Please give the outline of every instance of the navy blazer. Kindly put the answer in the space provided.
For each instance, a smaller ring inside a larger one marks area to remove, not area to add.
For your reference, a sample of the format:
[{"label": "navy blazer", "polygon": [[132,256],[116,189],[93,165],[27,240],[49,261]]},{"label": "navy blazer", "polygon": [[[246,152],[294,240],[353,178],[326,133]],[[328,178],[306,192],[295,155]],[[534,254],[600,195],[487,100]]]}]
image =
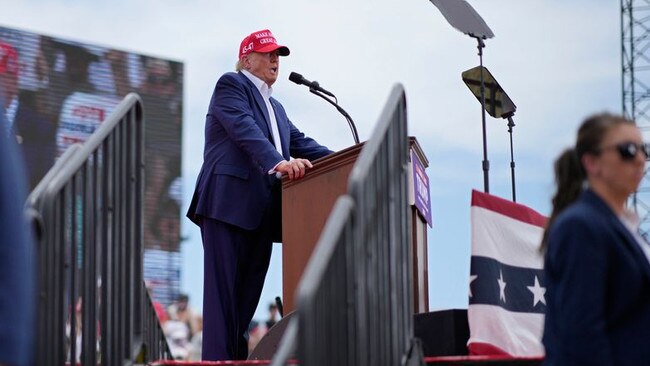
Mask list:
[{"label": "navy blazer", "polygon": [[630,232],[604,201],[590,190],[583,192],[577,201],[560,214],[550,229],[545,264],[547,310],[543,341],[546,348],[545,365],[650,365],[650,263]]},{"label": "navy blazer", "polygon": [[27,193],[27,183],[25,177],[24,162],[14,135],[8,133],[4,107],[2,100],[2,89],[0,84],[0,263],[0,364],[19,365],[32,365],[34,350],[34,336],[37,299],[36,285],[37,285],[36,248],[32,235],[32,229],[24,213],[24,206]]},{"label": "navy blazer", "polygon": [[287,160],[291,157],[313,160],[332,153],[332,151],[306,136],[293,125],[281,104],[272,97],[270,101],[274,109],[283,149],[282,156],[273,145],[268,110],[262,97],[255,85],[242,73],[229,72],[223,75],[218,81],[214,90],[206,117],[205,135],[204,161],[198,177],[194,194],[186,216],[199,225],[200,217],[211,218],[249,230],[258,228],[265,212],[272,202],[274,192],[279,192],[279,180],[268,173],[280,160]]}]

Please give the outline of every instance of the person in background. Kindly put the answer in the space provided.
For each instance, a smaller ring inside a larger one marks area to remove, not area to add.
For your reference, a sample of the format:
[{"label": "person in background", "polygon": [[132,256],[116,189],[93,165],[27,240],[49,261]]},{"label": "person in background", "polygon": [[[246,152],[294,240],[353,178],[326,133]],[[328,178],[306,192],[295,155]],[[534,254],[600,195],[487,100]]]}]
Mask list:
[{"label": "person in background", "polygon": [[137,91],[142,99],[146,114],[145,135],[145,145],[147,153],[145,157],[145,175],[147,183],[144,200],[144,207],[146,219],[144,231],[145,245],[149,248],[157,248],[169,251],[178,251],[180,243],[180,203],[176,201],[170,191],[171,186],[180,175],[180,137],[182,133],[182,68],[176,63],[160,59],[148,57],[141,57],[144,74],[143,83]]},{"label": "person in background", "polygon": [[223,75],[216,84],[206,116],[204,158],[187,216],[201,228],[204,253],[204,296],[203,313],[204,323],[202,356],[204,360],[221,360],[246,359],[248,354],[247,331],[258,303],[271,256],[272,242],[281,242],[281,183],[275,174],[284,174],[291,180],[300,179],[312,165],[310,161],[332,153],[329,149],[303,134],[289,119],[282,105],[271,96],[272,88],[279,74],[280,56],[288,56],[290,52],[286,46],[279,45],[270,30],[261,30],[246,36],[240,45],[236,73],[230,72]]},{"label": "person in background", "polygon": [[2,123],[0,127],[6,130],[6,134],[13,135],[13,128],[18,100],[18,79],[19,67],[18,54],[15,48],[7,43],[0,41],[0,109],[2,109]]},{"label": "person in background", "polygon": [[191,348],[189,355],[189,361],[201,361],[202,347],[203,325],[203,321],[202,316],[198,315],[196,319],[197,328],[195,333],[193,334],[190,342]]},{"label": "person in background", "polygon": [[575,147],[564,151],[555,163],[557,191],[553,199],[553,210],[541,245],[545,253],[545,270],[547,311],[543,339],[546,352],[545,365],[646,365],[650,359],[650,255],[650,245],[638,232],[639,218],[625,206],[629,196],[636,191],[643,176],[648,150],[635,123],[622,117],[609,114],[599,114],[589,118],[580,126]]},{"label": "person in background", "polygon": [[269,329],[274,325],[276,324],[277,320],[276,320],[278,313],[278,308],[276,304],[274,303],[270,303],[268,307],[269,314],[269,318],[266,320],[265,325],[266,323],[266,328]]},{"label": "person in background", "polygon": [[197,332],[198,328],[197,319],[196,315],[189,305],[189,297],[187,294],[181,293],[175,302],[169,306],[167,311],[170,320],[174,320],[179,321],[187,325],[187,326],[190,331],[188,335],[188,341]]},{"label": "person in background", "polygon": [[21,41],[15,44],[17,52],[11,56],[18,58],[13,62],[20,65],[20,70],[16,70],[17,82],[7,115],[10,122],[11,130],[19,144],[25,163],[28,186],[30,190],[34,188],[49,169],[53,166],[56,154],[56,119],[51,117],[47,114],[52,108],[48,102],[48,95],[52,92],[48,87],[48,79],[49,70],[42,51],[41,36],[31,35],[23,35]]},{"label": "person in background", "polygon": [[188,325],[178,320],[169,319],[165,324],[163,330],[173,358],[175,360],[185,360],[188,358],[191,347],[189,339],[190,337],[190,331]]},{"label": "person in background", "polygon": [[248,328],[248,351],[250,355],[267,332],[266,328],[256,320],[252,320]]}]

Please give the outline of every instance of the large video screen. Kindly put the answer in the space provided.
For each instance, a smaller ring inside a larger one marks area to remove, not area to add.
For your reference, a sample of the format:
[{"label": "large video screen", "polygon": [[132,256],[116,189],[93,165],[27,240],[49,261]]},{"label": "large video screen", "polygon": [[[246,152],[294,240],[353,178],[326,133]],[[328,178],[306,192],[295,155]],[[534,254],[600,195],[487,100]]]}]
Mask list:
[{"label": "large video screen", "polygon": [[72,144],[85,141],[111,112],[127,93],[137,92],[143,100],[145,112],[145,176],[144,229],[145,249],[178,252],[180,239],[181,171],[182,100],[183,90],[183,64],[175,61],[8,28],[0,27],[0,104],[5,114],[6,126],[15,136],[22,149],[28,173],[30,189],[34,188],[60,155]]}]

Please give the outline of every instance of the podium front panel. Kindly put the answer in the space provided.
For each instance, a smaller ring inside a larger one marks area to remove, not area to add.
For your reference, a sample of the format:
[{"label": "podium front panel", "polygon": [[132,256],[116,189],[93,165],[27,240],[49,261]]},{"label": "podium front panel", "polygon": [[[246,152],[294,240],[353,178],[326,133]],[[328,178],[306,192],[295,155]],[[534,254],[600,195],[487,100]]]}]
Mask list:
[{"label": "podium front panel", "polygon": [[282,200],[282,222],[283,242],[282,252],[283,274],[283,304],[285,313],[289,313],[295,309],[294,297],[297,286],[308,261],[334,204],[339,196],[346,193],[348,178],[363,144],[358,144],[318,160],[314,162],[314,167],[308,171],[302,179],[295,181],[283,179]]}]

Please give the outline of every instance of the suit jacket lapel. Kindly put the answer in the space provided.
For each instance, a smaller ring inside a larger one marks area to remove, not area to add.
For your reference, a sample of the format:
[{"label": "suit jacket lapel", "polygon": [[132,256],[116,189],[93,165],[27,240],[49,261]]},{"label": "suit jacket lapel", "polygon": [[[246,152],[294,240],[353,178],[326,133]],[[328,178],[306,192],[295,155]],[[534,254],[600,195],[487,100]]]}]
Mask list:
[{"label": "suit jacket lapel", "polygon": [[272,141],[272,132],[270,124],[270,119],[266,105],[262,96],[257,88],[252,81],[247,78],[243,73],[239,72],[240,77],[244,80],[246,84],[251,90],[251,92],[259,109],[260,109],[263,115],[265,123],[258,123],[264,132],[266,130],[266,136]]},{"label": "suit jacket lapel", "polygon": [[282,114],[277,112],[280,108],[278,104],[280,104],[274,99],[270,97],[270,101],[274,111],[275,115],[281,142],[282,150],[282,154],[285,159],[289,160],[290,157],[289,144],[290,143],[288,133],[289,135],[289,130],[287,121],[283,118],[284,116],[281,117]]},{"label": "suit jacket lapel", "polygon": [[650,280],[650,263],[642,249],[639,246],[634,236],[629,230],[614,213],[605,202],[592,191],[586,191],[585,193],[589,201],[596,206],[596,210],[603,212],[607,215],[612,224],[621,238],[622,243],[626,248],[634,253],[633,257],[641,262],[640,264],[644,269],[645,274]]},{"label": "suit jacket lapel", "polygon": [[614,224],[618,232],[623,238],[624,245],[634,253],[634,257],[641,261],[641,264],[645,270],[646,275],[650,280],[650,263],[647,258],[647,257],[637,242],[636,239],[625,225],[621,222],[619,218],[613,217]]}]

